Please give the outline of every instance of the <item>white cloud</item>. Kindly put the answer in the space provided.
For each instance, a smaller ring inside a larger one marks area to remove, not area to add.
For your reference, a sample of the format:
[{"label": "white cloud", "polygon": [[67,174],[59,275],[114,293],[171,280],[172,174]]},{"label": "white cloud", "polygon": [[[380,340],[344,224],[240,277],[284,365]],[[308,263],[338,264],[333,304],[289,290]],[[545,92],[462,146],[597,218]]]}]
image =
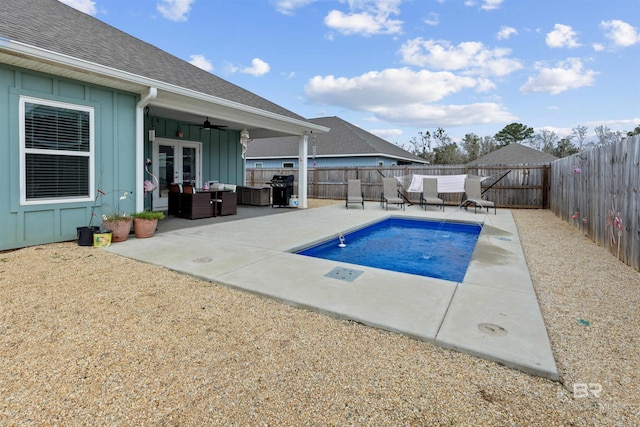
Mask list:
[{"label": "white cloud", "polygon": [[500,30],[497,35],[497,39],[500,40],[509,39],[512,35],[516,35],[519,33],[518,32],[515,28],[507,26],[502,26]]},{"label": "white cloud", "polygon": [[485,0],[482,6],[481,5],[481,9],[486,10],[491,10],[498,9],[503,1],[504,0]]},{"label": "white cloud", "polygon": [[430,12],[427,19],[426,17],[424,20],[424,22],[428,25],[433,26],[437,26],[439,23],[439,14],[434,12]]},{"label": "white cloud", "polygon": [[448,72],[414,71],[407,68],[400,68],[367,73],[351,78],[328,76],[317,76],[311,79],[305,87],[305,93],[309,101],[314,103],[334,105],[342,108],[368,112],[374,114],[377,119],[398,124],[416,126],[455,126],[471,124],[499,123],[513,119],[513,116],[494,103],[485,103],[466,105],[433,105],[429,104],[466,89],[482,89],[486,84],[486,80],[460,76]]},{"label": "white cloud", "polygon": [[[484,10],[493,10],[498,9],[501,5],[503,1],[504,0],[483,0],[481,5],[480,8]],[[473,7],[477,5],[477,1],[473,0],[465,0],[464,5],[469,7]]]},{"label": "white cloud", "polygon": [[191,4],[196,0],[160,0],[156,7],[159,12],[167,19],[178,22],[187,20],[187,16],[191,8]]},{"label": "white cloud", "polygon": [[311,102],[338,105],[363,111],[369,111],[380,106],[393,105],[401,105],[409,103],[438,101],[447,96],[465,89],[473,89],[478,85],[478,81],[470,77],[457,76],[449,72],[414,71],[407,68],[387,69],[379,72],[373,71],[352,78],[328,76],[317,76],[312,78],[305,87],[305,93]]},{"label": "white cloud", "polygon": [[367,131],[381,138],[389,140],[392,140],[397,137],[403,134],[403,131],[399,129],[371,129]]},{"label": "white cloud", "polygon": [[637,29],[624,21],[618,20],[613,20],[609,21],[602,21],[599,26],[606,31],[605,36],[611,40],[612,40],[615,45],[625,47],[631,46],[640,42],[640,35]]},{"label": "white cloud", "polygon": [[315,2],[317,0],[275,0],[274,3],[277,11],[282,14],[287,15],[293,15],[296,9],[303,7],[307,5]]},{"label": "white cloud", "polygon": [[632,119],[621,119],[609,120],[589,121],[583,124],[585,125],[594,128],[598,126],[607,126],[614,130],[633,130],[640,122],[640,116]]},{"label": "white cloud", "polygon": [[483,78],[478,78],[477,81],[476,91],[479,92],[488,92],[497,88],[495,85],[491,80]]},{"label": "white cloud", "polygon": [[603,51],[605,48],[605,46],[599,43],[593,43],[593,45],[592,46],[595,51]]},{"label": "white cloud", "polygon": [[514,115],[504,110],[499,104],[491,103],[476,103],[464,105],[447,105],[413,104],[392,108],[380,109],[374,113],[382,120],[409,126],[422,127],[449,127],[511,122],[517,119]]},{"label": "white cloud", "polygon": [[399,34],[402,30],[403,21],[391,19],[390,16],[399,14],[399,5],[402,0],[360,0],[349,2],[351,9],[349,13],[345,13],[341,11],[335,10],[330,11],[324,20],[325,25],[345,35],[358,34],[366,36],[378,34]]},{"label": "white cloud", "polygon": [[198,54],[194,54],[190,56],[190,61],[188,62],[197,67],[209,72],[213,71],[214,68],[210,61],[203,55]]},{"label": "white cloud", "polygon": [[258,77],[263,75],[269,72],[270,68],[269,64],[262,60],[258,58],[253,58],[251,67],[246,67],[240,70],[241,73],[248,74]]},{"label": "white cloud", "polygon": [[465,74],[476,75],[504,76],[522,68],[522,64],[518,61],[506,57],[511,53],[511,49],[501,48],[489,49],[480,42],[464,42],[454,46],[447,41],[425,40],[420,38],[407,41],[403,44],[400,50],[403,62],[411,65],[426,66],[440,70],[462,70]]},{"label": "white cloud", "polygon": [[97,12],[96,6],[94,1],[90,0],[59,0],[63,3],[69,6],[89,15],[95,16]]},{"label": "white cloud", "polygon": [[526,84],[520,88],[520,92],[526,94],[542,92],[546,92],[555,95],[571,89],[575,89],[586,86],[592,86],[595,82],[595,77],[598,73],[592,70],[584,70],[582,62],[579,58],[570,58],[565,61],[560,62],[554,67],[547,67],[540,63],[536,64],[538,74],[529,78]]},{"label": "white cloud", "polygon": [[559,48],[564,47],[573,48],[581,46],[577,40],[577,33],[573,30],[571,26],[560,24],[555,24],[553,31],[547,33],[546,38],[546,43],[549,47],[554,48]]}]

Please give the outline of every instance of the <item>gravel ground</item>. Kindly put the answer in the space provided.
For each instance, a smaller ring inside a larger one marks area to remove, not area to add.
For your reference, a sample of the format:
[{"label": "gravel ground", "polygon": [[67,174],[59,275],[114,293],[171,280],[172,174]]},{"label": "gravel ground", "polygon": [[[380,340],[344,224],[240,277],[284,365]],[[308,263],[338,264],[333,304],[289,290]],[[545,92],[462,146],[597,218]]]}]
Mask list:
[{"label": "gravel ground", "polygon": [[547,211],[526,210],[513,211],[561,376],[560,383],[530,376],[497,364],[395,334],[284,305],[271,300],[69,242],[0,253],[0,425],[461,425],[568,426],[613,425],[640,425],[640,379],[639,330],[640,274],[623,264]]}]

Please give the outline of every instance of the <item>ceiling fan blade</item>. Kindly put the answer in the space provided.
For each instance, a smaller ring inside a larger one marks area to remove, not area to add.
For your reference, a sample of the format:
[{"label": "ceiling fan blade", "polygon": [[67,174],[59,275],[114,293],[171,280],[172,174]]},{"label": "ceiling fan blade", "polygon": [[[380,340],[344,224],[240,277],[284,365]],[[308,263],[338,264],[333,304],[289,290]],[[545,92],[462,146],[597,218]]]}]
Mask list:
[{"label": "ceiling fan blade", "polygon": [[218,125],[214,125],[208,120],[208,116],[201,127],[201,129],[203,129],[207,130],[214,129],[224,131],[226,131],[227,130],[223,128],[225,128],[228,126]]}]

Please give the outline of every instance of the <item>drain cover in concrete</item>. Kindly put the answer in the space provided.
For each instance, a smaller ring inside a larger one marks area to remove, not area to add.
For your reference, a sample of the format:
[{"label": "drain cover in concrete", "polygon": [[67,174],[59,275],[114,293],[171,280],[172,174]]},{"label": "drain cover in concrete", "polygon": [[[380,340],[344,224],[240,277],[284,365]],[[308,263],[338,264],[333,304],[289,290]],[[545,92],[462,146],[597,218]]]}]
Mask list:
[{"label": "drain cover in concrete", "polygon": [[482,324],[478,324],[478,329],[481,331],[486,333],[490,335],[498,336],[502,336],[507,335],[507,330],[502,327],[501,326],[489,323],[480,323]]},{"label": "drain cover in concrete", "polygon": [[357,270],[341,267],[336,267],[331,271],[324,276],[350,282],[352,282],[363,273],[363,271]]},{"label": "drain cover in concrete", "polygon": [[198,258],[193,260],[194,263],[207,263],[212,261],[212,258],[208,257],[201,257],[203,258]]}]

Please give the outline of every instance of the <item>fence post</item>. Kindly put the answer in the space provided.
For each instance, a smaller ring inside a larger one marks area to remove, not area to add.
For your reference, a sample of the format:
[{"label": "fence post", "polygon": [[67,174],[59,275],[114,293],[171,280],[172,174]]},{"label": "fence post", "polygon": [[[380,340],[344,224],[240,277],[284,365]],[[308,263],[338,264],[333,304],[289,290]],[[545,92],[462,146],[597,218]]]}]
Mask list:
[{"label": "fence post", "polygon": [[550,172],[550,165],[543,165],[542,188],[542,209],[549,209],[549,196],[550,186],[549,182],[550,182],[549,178]]}]

